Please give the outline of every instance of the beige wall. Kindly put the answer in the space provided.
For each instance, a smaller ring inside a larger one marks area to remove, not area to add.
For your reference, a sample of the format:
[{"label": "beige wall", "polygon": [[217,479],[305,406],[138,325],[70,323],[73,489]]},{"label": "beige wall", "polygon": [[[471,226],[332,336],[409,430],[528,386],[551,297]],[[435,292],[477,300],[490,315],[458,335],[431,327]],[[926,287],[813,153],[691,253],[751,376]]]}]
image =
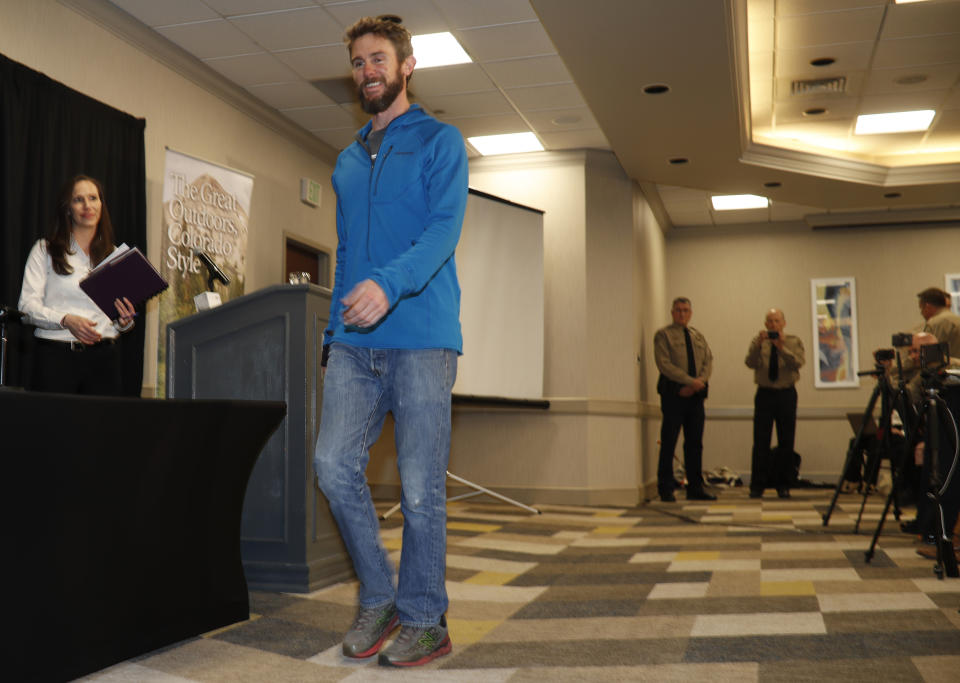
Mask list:
[{"label": "beige wall", "polygon": [[[637,361],[645,325],[650,325],[643,297],[663,291],[663,235],[642,197],[609,152],[579,151],[472,160],[470,186],[544,211],[545,325],[544,395],[552,402],[549,411],[456,409],[450,470],[456,474],[529,503],[636,504],[647,479],[656,470],[649,451],[641,448],[647,433],[640,416],[648,412],[640,402],[642,365]],[[373,462],[381,482],[392,480],[392,468],[385,464],[390,445],[379,445]]]},{"label": "beige wall", "polygon": [[[310,153],[165,66],[83,16],[53,0],[0,0],[0,53],[124,112],[146,119],[145,142],[148,210],[147,214],[148,258],[159,263],[161,202],[165,146],[250,173],[255,177],[250,220],[246,282],[247,292],[284,281],[282,231],[313,243],[334,248],[336,243],[333,194],[329,179],[332,169],[329,163]],[[151,394],[156,375],[157,327],[154,303],[148,308],[144,382],[147,394]],[[314,210],[299,201],[299,178],[309,177],[323,184],[323,205]]]},{"label": "beige wall", "polygon": [[743,364],[750,338],[760,330],[766,308],[781,307],[787,318],[787,332],[802,338],[808,362],[801,372],[796,449],[803,458],[802,477],[834,483],[844,462],[848,439],[853,435],[844,413],[863,412],[874,384],[869,378],[862,379],[860,389],[815,389],[812,365],[816,360],[811,319],[810,278],[851,276],[856,277],[860,369],[872,368],[872,350],[889,346],[892,332],[907,331],[923,322],[918,312],[916,293],[929,286],[944,287],[944,274],[960,272],[960,231],[957,227],[916,229],[856,229],[816,231],[800,226],[771,233],[767,227],[761,232],[746,226],[740,228],[672,229],[667,239],[667,289],[664,303],[681,294],[692,298],[694,315],[691,324],[705,334],[715,355],[715,369],[711,381],[703,467],[727,466],[749,474],[752,431],[753,375]]}]

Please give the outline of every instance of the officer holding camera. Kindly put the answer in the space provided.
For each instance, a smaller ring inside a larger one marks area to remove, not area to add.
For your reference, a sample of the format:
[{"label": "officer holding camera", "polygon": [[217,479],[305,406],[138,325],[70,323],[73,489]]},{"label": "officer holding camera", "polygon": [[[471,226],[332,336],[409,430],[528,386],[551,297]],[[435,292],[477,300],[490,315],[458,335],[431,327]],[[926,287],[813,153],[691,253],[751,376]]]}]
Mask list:
[{"label": "officer holding camera", "polygon": [[[794,447],[797,401],[796,383],[805,358],[803,344],[797,336],[784,334],[785,318],[780,309],[770,309],[765,316],[764,329],[751,342],[745,361],[746,366],[754,370],[757,387],[753,428],[752,469],[750,487],[750,498],[760,498],[767,487],[776,488],[779,498],[789,498],[794,466]],[[770,445],[774,423],[777,431],[777,448],[771,449]]]}]

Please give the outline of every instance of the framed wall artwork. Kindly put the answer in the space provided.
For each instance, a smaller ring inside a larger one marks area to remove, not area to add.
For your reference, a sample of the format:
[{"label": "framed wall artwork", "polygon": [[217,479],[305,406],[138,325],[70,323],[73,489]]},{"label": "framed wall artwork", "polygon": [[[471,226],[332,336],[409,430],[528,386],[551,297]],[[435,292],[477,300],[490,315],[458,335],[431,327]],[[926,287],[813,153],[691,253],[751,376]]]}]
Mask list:
[{"label": "framed wall artwork", "polygon": [[859,386],[858,367],[858,357],[855,278],[850,277],[811,279],[811,290],[813,335],[817,348],[817,362],[813,364],[815,376],[815,388],[842,388]]},{"label": "framed wall artwork", "polygon": [[960,315],[960,274],[945,274],[945,290],[951,294],[951,311],[956,314]]}]

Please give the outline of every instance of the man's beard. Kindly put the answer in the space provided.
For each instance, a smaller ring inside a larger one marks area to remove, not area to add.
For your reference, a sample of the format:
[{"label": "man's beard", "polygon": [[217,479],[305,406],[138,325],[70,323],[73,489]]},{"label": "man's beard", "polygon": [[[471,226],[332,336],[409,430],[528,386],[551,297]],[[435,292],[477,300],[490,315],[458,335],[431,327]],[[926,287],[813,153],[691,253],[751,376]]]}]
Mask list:
[{"label": "man's beard", "polygon": [[368,80],[361,84],[358,90],[360,103],[362,108],[366,113],[374,115],[383,112],[391,106],[399,94],[403,91],[404,83],[404,77],[398,68],[394,79],[389,81],[383,81],[384,85],[383,95],[369,100],[364,93],[364,85],[372,81]]}]

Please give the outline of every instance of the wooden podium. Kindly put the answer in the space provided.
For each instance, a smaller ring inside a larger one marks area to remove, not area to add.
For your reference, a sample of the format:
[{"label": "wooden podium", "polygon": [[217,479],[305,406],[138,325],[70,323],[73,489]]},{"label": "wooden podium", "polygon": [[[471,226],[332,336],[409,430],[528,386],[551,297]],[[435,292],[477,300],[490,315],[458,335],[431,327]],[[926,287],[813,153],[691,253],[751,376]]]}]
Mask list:
[{"label": "wooden podium", "polygon": [[305,593],[353,576],[352,566],[326,502],[315,481],[312,462],[322,403],[321,359],[323,335],[328,320],[330,297],[328,290],[308,284],[272,286],[232,300],[216,308],[168,324],[166,389],[168,398],[248,399],[286,402],[288,414],[256,463],[247,488],[241,527],[241,551],[247,582],[251,589]]}]

